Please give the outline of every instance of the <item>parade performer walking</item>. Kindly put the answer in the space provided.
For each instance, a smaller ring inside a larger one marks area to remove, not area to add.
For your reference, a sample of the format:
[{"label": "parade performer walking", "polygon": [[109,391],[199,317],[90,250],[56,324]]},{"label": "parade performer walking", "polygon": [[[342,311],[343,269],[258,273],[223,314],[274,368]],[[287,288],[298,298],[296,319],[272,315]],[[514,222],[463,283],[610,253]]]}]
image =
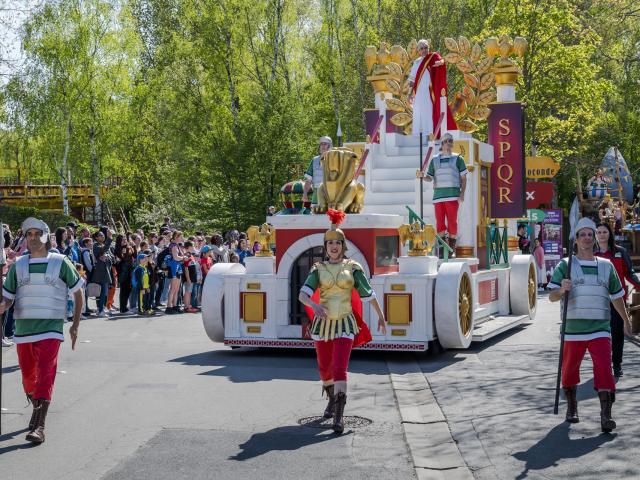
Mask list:
[{"label": "parade performer walking", "polygon": [[[624,292],[624,299],[626,304],[628,292],[627,286],[625,280],[632,284],[634,287],[640,291],[640,280],[634,272],[630,256],[626,250],[615,243],[613,233],[608,223],[601,223],[597,225],[596,238],[597,242],[595,255],[610,260],[615,268],[622,285]],[[622,364],[624,341],[624,321],[615,308],[611,307],[611,314],[612,359],[614,376],[619,378],[623,375]]]},{"label": "parade performer walking", "polygon": [[596,232],[596,224],[588,218],[582,217],[576,225],[576,235],[577,253],[568,272],[568,259],[563,259],[555,269],[551,281],[547,286],[552,290],[548,298],[553,302],[559,301],[568,291],[568,303],[562,364],[562,384],[567,401],[566,421],[576,424],[579,420],[576,393],[580,380],[579,371],[584,354],[588,350],[593,361],[594,387],[598,393],[601,409],[601,427],[603,432],[610,432],[617,427],[611,416],[612,405],[615,400],[615,382],[611,365],[612,350],[611,345],[610,302],[623,320],[623,328],[626,335],[631,335],[630,323],[624,304],[624,291],[615,269],[609,260],[595,257],[593,251]]},{"label": "parade performer walking", "polygon": [[69,330],[73,349],[77,339],[80,316],[83,308],[82,279],[68,258],[62,255],[47,252],[47,244],[50,230],[46,223],[41,220],[30,217],[23,222],[22,228],[27,240],[28,253],[20,257],[10,268],[3,286],[3,298],[0,304],[0,315],[15,302],[15,311],[16,327],[14,340],[17,346],[18,361],[22,375],[22,383],[27,397],[33,404],[33,411],[26,440],[38,444],[45,441],[44,429],[46,417],[51,399],[57,366],[57,360],[60,344],[64,340],[63,327],[66,314],[68,293],[73,294],[74,300],[73,322]]},{"label": "parade performer walking", "polygon": [[441,142],[441,153],[433,157],[425,175],[418,171],[418,176],[422,176],[428,181],[434,181],[433,201],[435,212],[437,232],[443,239],[448,232],[448,242],[455,255],[457,236],[457,220],[459,204],[463,202],[466,188],[466,179],[467,169],[463,157],[452,152],[453,138],[451,134],[447,133],[442,136]]},{"label": "parade performer walking", "polygon": [[307,307],[307,313],[313,318],[310,330],[315,346],[320,376],[323,383],[323,391],[327,393],[329,402],[324,413],[325,418],[333,417],[333,429],[337,434],[344,431],[343,416],[347,395],[347,368],[352,347],[361,345],[371,340],[370,331],[362,319],[362,308],[361,301],[371,301],[378,316],[378,330],[386,334],[386,325],[384,315],[360,264],[344,256],[347,249],[344,232],[337,227],[344,219],[345,213],[331,209],[327,212],[332,222],[331,229],[324,234],[324,247],[327,260],[314,264],[299,294],[299,301]]},{"label": "parade performer walking", "polygon": [[319,138],[319,154],[313,157],[304,175],[305,184],[304,182],[302,201],[304,202],[308,202],[308,195],[307,193],[312,186],[313,188],[313,192],[311,201],[312,205],[317,205],[317,190],[323,182],[323,169],[321,163],[322,155],[332,148],[332,140],[329,136],[324,136]]},{"label": "parade performer walking", "polygon": [[[421,133],[428,136],[433,133],[440,116],[440,98],[444,92],[445,97],[448,93],[446,75],[446,67],[444,59],[436,52],[429,52],[429,42],[422,38],[417,44],[418,51],[420,56],[413,63],[408,79],[412,89],[413,103],[413,114],[412,135],[417,136]],[[442,131],[458,129],[454,118],[447,103],[447,124],[442,126]]]}]

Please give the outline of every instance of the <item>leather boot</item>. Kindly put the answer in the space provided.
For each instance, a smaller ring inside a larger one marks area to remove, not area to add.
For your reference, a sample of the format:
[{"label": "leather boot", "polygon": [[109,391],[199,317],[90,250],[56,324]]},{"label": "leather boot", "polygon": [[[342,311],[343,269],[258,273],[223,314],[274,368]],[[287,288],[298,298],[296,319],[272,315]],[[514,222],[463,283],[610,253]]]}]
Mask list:
[{"label": "leather boot", "polygon": [[606,391],[599,391],[598,396],[600,400],[601,410],[600,414],[601,420],[601,424],[602,432],[609,433],[617,426],[615,421],[611,418],[611,414],[612,404],[614,400],[614,396],[612,392]]},{"label": "leather boot", "polygon": [[340,392],[335,395],[335,407],[334,416],[333,429],[335,433],[339,434],[343,433],[344,430],[343,415],[346,402],[346,393]]},{"label": "leather boot", "polygon": [[36,425],[37,413],[33,399],[31,394],[26,394],[28,403],[32,405],[32,414],[29,423],[28,427],[29,431],[33,431],[35,429]]},{"label": "leather boot", "polygon": [[564,387],[564,391],[567,404],[566,421],[570,423],[579,423],[578,410],[578,405],[576,395],[577,389],[576,385],[572,387]]},{"label": "leather boot", "polygon": [[333,417],[334,413],[335,400],[334,389],[334,385],[323,386],[323,392],[326,392],[328,399],[328,403],[323,415],[324,418],[327,419]]},{"label": "leather boot", "polygon": [[35,428],[28,433],[25,439],[35,444],[42,444],[45,440],[44,430],[45,426],[45,421],[50,401],[42,399],[36,399],[34,402],[34,410],[36,411]]},{"label": "leather boot", "polygon": [[452,250],[452,252],[450,255],[455,257],[456,255],[456,247],[457,239],[455,238],[449,237],[448,241],[449,245]]}]

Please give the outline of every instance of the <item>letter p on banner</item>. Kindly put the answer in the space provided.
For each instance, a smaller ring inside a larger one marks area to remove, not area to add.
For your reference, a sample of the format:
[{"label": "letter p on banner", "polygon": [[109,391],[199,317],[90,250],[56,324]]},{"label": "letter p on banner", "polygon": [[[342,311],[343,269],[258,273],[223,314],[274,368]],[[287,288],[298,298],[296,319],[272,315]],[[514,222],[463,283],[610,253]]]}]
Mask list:
[{"label": "letter p on banner", "polygon": [[523,105],[519,102],[512,102],[508,103],[494,103],[489,105],[491,113],[488,119],[488,141],[494,148],[494,160],[491,170],[490,179],[491,191],[500,193],[491,195],[490,216],[494,218],[520,218],[526,215],[525,198],[525,187],[524,122]]}]

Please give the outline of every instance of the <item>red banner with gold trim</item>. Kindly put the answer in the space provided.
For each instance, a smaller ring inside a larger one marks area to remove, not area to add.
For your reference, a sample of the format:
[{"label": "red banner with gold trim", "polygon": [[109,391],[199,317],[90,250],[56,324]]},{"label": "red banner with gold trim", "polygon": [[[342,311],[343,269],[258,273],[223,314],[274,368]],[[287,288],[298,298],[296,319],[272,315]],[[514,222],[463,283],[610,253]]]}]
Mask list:
[{"label": "red banner with gold trim", "polygon": [[490,182],[491,188],[491,205],[490,214],[492,218],[519,218],[525,216],[525,181],[524,130],[524,116],[522,103],[518,102],[490,104],[491,113],[488,119],[488,143],[494,147],[494,160],[491,170]]}]

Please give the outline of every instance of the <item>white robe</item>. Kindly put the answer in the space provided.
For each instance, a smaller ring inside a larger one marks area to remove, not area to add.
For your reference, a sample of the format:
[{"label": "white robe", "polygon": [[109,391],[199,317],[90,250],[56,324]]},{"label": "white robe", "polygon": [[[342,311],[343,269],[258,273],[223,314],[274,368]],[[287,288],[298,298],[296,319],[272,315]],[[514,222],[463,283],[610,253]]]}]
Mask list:
[{"label": "white robe", "polygon": [[[417,87],[413,105],[413,114],[412,135],[418,136],[421,130],[425,138],[434,131],[433,120],[433,104],[431,100],[430,85],[431,81],[429,71],[425,68],[419,83]],[[414,83],[420,65],[424,57],[418,57],[413,64],[408,79]]]}]

